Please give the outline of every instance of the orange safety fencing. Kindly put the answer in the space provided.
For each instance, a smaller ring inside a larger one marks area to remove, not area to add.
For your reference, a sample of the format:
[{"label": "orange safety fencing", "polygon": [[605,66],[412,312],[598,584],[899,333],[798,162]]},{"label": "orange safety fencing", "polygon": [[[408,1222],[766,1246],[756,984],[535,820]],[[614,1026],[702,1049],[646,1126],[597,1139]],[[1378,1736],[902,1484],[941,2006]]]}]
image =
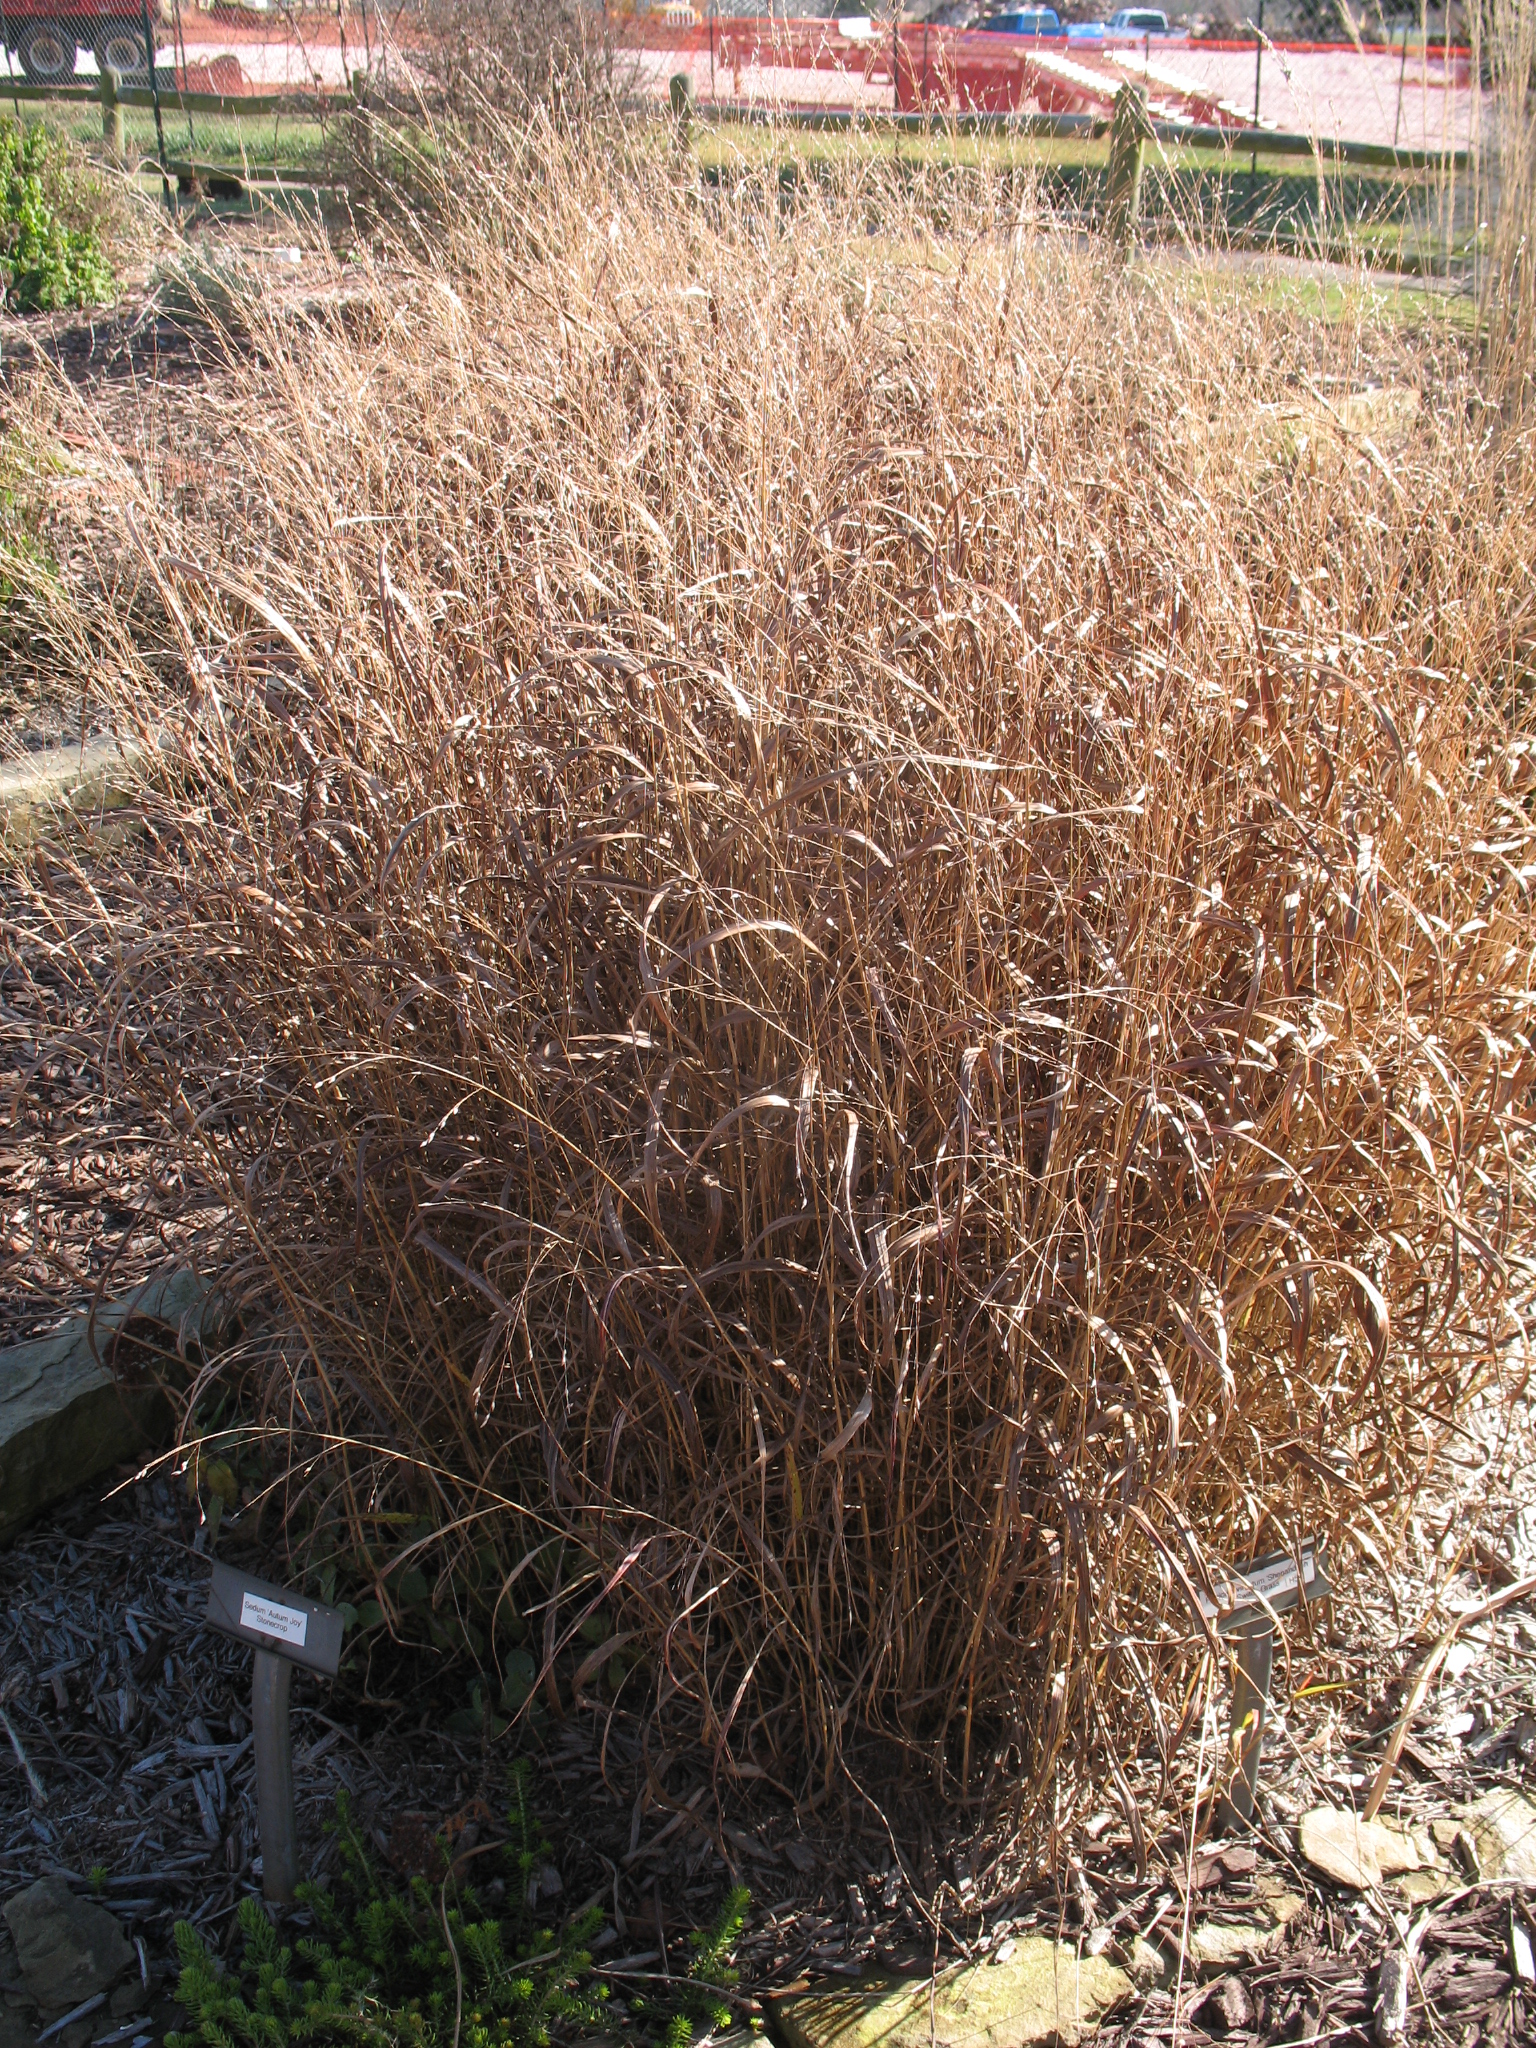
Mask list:
[{"label": "orange safety fencing", "polygon": [[1432,148],[1465,146],[1474,97],[1468,52],[1462,48],[1270,43],[1200,42],[1177,36],[1094,40],[1026,37],[921,24],[896,27],[867,20],[793,20],[738,16],[688,21],[678,6],[627,22],[619,35],[619,48],[630,53],[636,87],[664,94],[669,74],[686,69],[700,99],[796,109],[956,113],[1106,115],[1127,77],[1145,84],[1153,116],[1174,123],[1239,128],[1253,124],[1332,139]]}]

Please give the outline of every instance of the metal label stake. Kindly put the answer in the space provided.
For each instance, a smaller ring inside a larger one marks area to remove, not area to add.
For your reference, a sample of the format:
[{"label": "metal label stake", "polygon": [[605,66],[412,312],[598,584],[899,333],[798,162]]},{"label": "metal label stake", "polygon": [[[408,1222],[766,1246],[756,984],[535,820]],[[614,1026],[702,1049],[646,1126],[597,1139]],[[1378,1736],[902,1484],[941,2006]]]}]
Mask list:
[{"label": "metal label stake", "polygon": [[264,1898],[277,1906],[292,1906],[298,1877],[297,1829],[293,1794],[289,1706],[292,1665],[298,1664],[332,1678],[338,1669],[344,1622],[339,1611],[214,1561],[206,1620],[211,1627],[254,1647],[252,1722]]},{"label": "metal label stake", "polygon": [[1332,1591],[1315,1544],[1309,1540],[1300,1547],[1300,1568],[1294,1552],[1276,1552],[1254,1560],[1242,1571],[1212,1580],[1220,1603],[1214,1606],[1202,1597],[1201,1605],[1219,1633],[1234,1639],[1239,1673],[1234,1689],[1231,1728],[1238,1766],[1218,1806],[1217,1827],[1222,1833],[1251,1824],[1268,1707],[1273,1663],[1275,1616],[1329,1595]]}]

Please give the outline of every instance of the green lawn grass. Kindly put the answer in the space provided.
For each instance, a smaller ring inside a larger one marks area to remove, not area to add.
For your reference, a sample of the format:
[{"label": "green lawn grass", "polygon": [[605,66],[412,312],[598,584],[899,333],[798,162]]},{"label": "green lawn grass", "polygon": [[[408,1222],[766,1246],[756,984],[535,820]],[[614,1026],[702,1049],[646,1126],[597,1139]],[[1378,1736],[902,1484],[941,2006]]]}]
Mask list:
[{"label": "green lawn grass", "polygon": [[[1448,245],[1443,226],[1444,191],[1435,174],[1339,165],[1334,162],[1157,143],[1149,146],[1143,190],[1144,232],[1263,247],[1316,258],[1426,274],[1456,267],[1473,254],[1469,225],[1457,220]],[[730,186],[767,178],[777,184],[783,204],[802,182],[830,185],[887,166],[929,193],[937,227],[967,174],[1002,172],[1068,225],[1092,225],[1101,214],[1108,161],[1108,138],[935,130],[910,134],[868,127],[822,130],[741,122],[698,122],[690,146],[705,186]],[[278,170],[316,177],[337,165],[337,125],[286,113],[250,119],[186,114],[167,108],[163,121],[167,160],[263,174]],[[99,110],[93,105],[62,103],[25,109],[96,155],[102,148]],[[124,113],[128,157],[146,168],[158,161],[159,144],[152,110],[134,108]],[[673,147],[670,126],[656,121],[648,125],[655,148]]]},{"label": "green lawn grass", "polygon": [[[189,115],[167,106],[162,116],[167,159],[267,170],[281,168],[317,173],[335,152],[336,126],[284,113],[250,120],[226,115]],[[21,109],[23,120],[46,119],[47,125],[94,156],[102,155],[103,145],[100,109],[87,102],[25,103]],[[153,109],[124,109],[124,135],[129,162],[158,159],[158,139]],[[0,93],[0,112],[7,110]]]},{"label": "green lawn grass", "polygon": [[[1427,271],[1444,268],[1443,189],[1434,174],[1348,166],[1336,162],[1154,143],[1147,152],[1142,218],[1149,233],[1170,232],[1384,267]],[[946,185],[971,173],[1003,171],[1068,222],[1090,223],[1101,213],[1108,166],[1108,138],[943,131],[899,135],[873,128],[825,130],[725,122],[696,125],[691,144],[706,184],[729,185],[771,174],[785,191],[801,182],[832,183],[890,164],[915,184],[928,183],[938,201]],[[1452,265],[1472,253],[1468,228],[1458,222],[1448,251]]]}]

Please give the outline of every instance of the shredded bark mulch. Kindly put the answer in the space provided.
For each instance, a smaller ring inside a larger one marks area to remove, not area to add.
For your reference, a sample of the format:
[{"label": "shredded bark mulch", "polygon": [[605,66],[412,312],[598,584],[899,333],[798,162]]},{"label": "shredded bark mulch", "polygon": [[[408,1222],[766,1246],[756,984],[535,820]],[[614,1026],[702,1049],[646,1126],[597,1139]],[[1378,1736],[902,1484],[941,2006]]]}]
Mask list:
[{"label": "shredded bark mulch", "polygon": [[[197,1262],[199,1249],[224,1219],[223,1205],[204,1190],[190,1190],[159,1129],[146,1121],[103,1048],[102,992],[113,971],[111,934],[82,924],[63,896],[45,901],[49,853],[39,852],[29,871],[0,874],[0,1347],[52,1332],[67,1313],[122,1296],[165,1267]],[[71,952],[78,936],[91,971],[82,974]]]},{"label": "shredded bark mulch", "polygon": [[[491,1740],[452,1736],[444,1727],[464,1674],[424,1657],[395,1668],[388,1698],[294,1676],[295,1781],[305,1866],[323,1879],[337,1854],[324,1829],[344,1788],[382,1865],[427,1868],[436,1834],[464,1850],[505,1833],[508,1764],[519,1749],[532,1757],[531,1791],[555,1844],[549,1894],[574,1908],[596,1898],[609,1917],[597,1960],[619,1993],[686,1966],[688,1933],[710,1921],[728,1881],[748,1883],[755,1903],[741,1951],[743,2006],[794,1983],[984,1961],[1026,1933],[1050,1933],[1083,1952],[1131,1961],[1137,1936],[1176,1941],[1189,1896],[1189,1925],[1248,1923],[1279,1890],[1298,1906],[1269,1952],[1222,1970],[1187,1965],[1181,1981],[1145,1990],[1103,2028],[1105,2048],[1210,2038],[1253,2044],[1311,2040],[1372,2044],[1382,1959],[1416,1933],[1404,2039],[1494,2048],[1529,2037],[1536,2003],[1520,1977],[1517,1929],[1536,1934],[1529,1888],[1469,1882],[1453,1853],[1434,1876],[1442,1894],[1414,1901],[1396,1887],[1361,1896],[1319,1878],[1299,1855],[1285,1809],[1353,1789],[1370,1773],[1388,1715],[1350,1717],[1329,1693],[1327,1721],[1300,1702],[1266,1771],[1267,1825],[1246,1845],[1161,1838],[1141,1879],[1115,1826],[1091,1823],[1057,1882],[984,1892],[967,1868],[979,1845],[939,1833],[916,1790],[897,1781],[798,1816],[783,1802],[720,1802],[704,1758],[669,1754],[634,1721],[592,1711]],[[207,1530],[178,1475],[165,1468],[108,1493],[80,1495],[0,1557],[0,1897],[50,1872],[102,1900],[141,1944],[155,2002],[137,2024],[155,2041],[171,2023],[172,1925],[187,1918],[217,1945],[229,1939],[239,1898],[260,1892],[245,1650],[206,1629]],[[1433,1698],[1392,1810],[1429,1817],[1492,1785],[1533,1784],[1522,1722],[1533,1706],[1530,1622],[1504,1613],[1501,1634]],[[282,1562],[225,1530],[220,1550],[280,1578]],[[20,2002],[13,1975],[0,1942],[0,1997]]]}]

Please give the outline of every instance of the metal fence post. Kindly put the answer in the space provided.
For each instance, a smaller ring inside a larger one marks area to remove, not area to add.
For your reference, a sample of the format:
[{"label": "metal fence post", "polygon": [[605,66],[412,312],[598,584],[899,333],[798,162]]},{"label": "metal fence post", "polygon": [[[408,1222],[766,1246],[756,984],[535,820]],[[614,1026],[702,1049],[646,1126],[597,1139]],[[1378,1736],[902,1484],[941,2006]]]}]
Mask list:
[{"label": "metal fence post", "polygon": [[1402,111],[1408,50],[1408,31],[1406,25],[1403,31],[1403,40],[1394,124],[1393,143],[1394,151],[1398,145]]},{"label": "metal fence post", "polygon": [[[181,72],[181,86],[184,95],[189,82],[189,64],[182,21],[181,0],[174,0],[172,19],[176,60]],[[190,108],[186,108],[188,149],[195,154],[196,148],[196,139]]]},{"label": "metal fence post", "polygon": [[154,113],[159,166],[162,180],[163,197],[168,208],[172,205],[156,60],[156,52],[149,9],[148,0],[140,0],[142,27]]},{"label": "metal fence post", "polygon": [[[1256,132],[1260,125],[1261,76],[1262,72],[1264,0],[1259,0],[1256,34],[1255,84],[1253,126]],[[1250,166],[1250,186],[1256,177],[1257,152],[1255,147]]]},{"label": "metal fence post", "polygon": [[0,49],[4,50],[12,91],[13,106],[18,129],[21,124],[21,104],[19,94],[16,90],[15,70],[11,68],[11,45],[4,1],[0,0]]}]

